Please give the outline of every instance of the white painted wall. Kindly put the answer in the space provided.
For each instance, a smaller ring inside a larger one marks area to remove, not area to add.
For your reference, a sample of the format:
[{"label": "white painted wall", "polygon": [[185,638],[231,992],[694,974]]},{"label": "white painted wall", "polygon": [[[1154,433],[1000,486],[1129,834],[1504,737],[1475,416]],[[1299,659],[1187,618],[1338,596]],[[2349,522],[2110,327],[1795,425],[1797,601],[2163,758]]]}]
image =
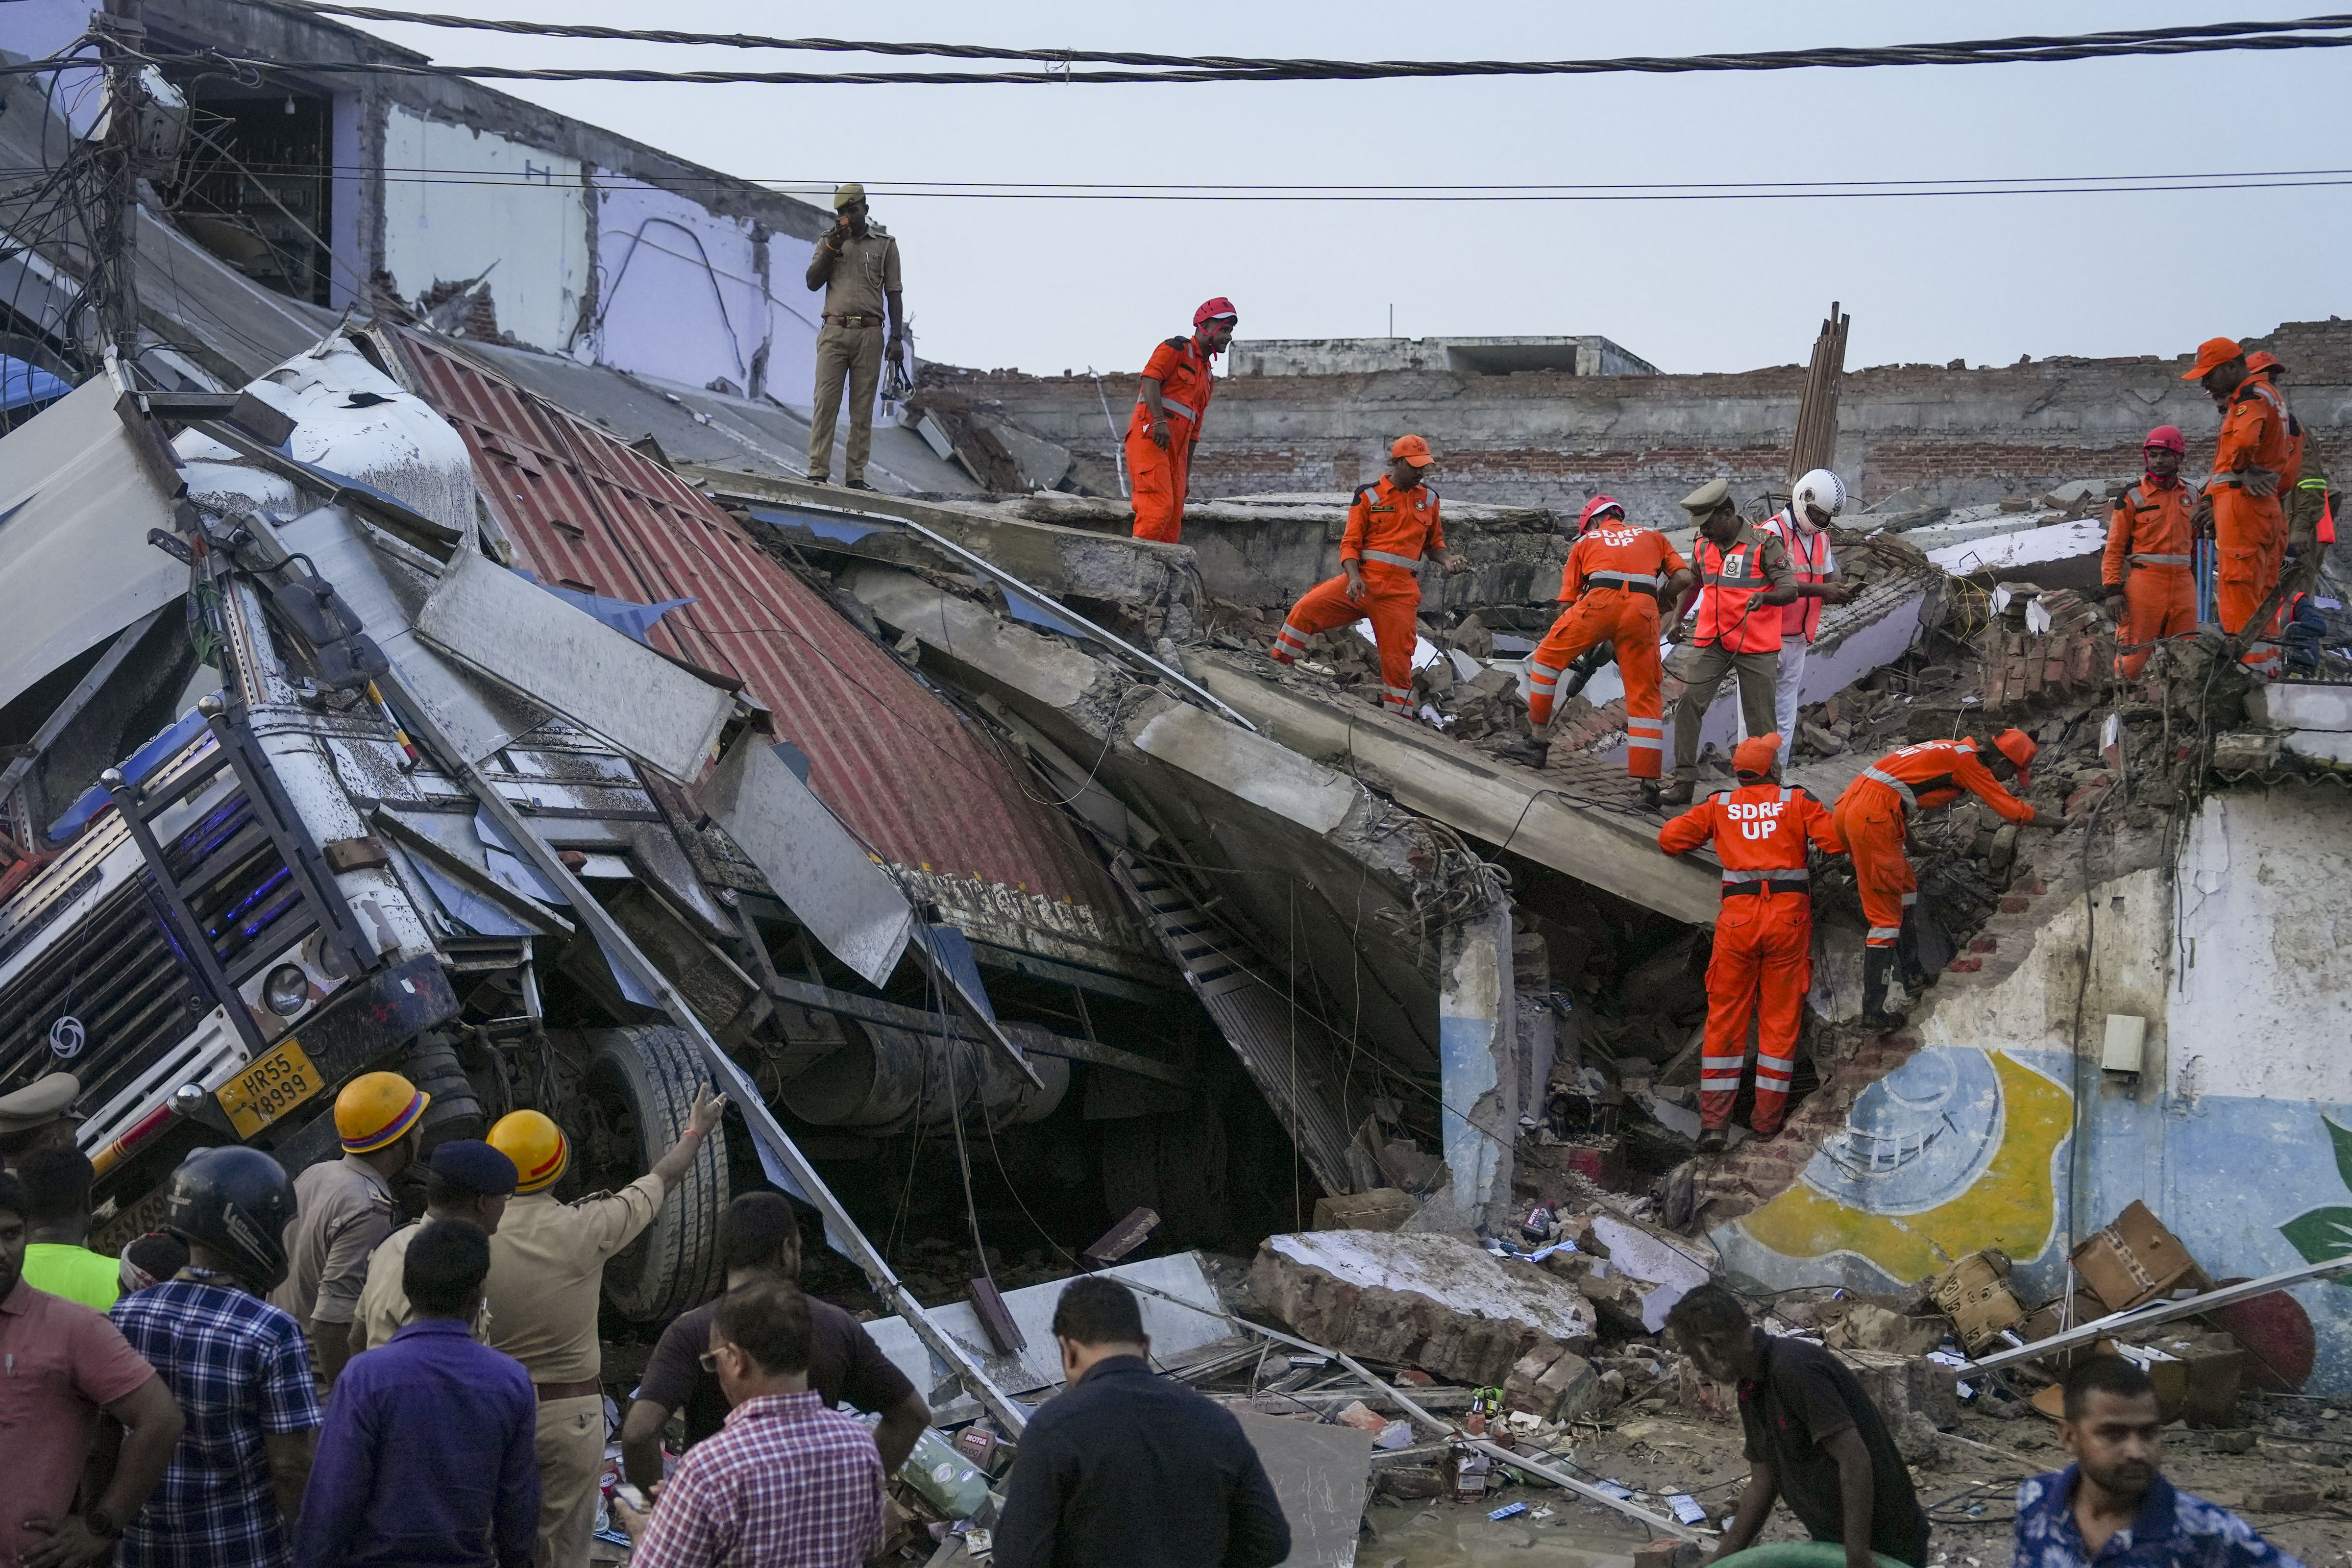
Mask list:
[{"label": "white painted wall", "polygon": [[2208,797],[2183,850],[2179,892],[2181,948],[2178,989],[2171,1002],[2168,1091],[2185,1100],[2215,1094],[2352,1103],[2352,938],[2345,890],[2352,872],[2352,808],[2338,790],[2324,788],[2240,790]]},{"label": "white painted wall", "polygon": [[[591,271],[582,163],[487,132],[420,118],[395,105],[389,112],[385,135],[384,262],[401,296],[413,302],[438,281],[464,281],[488,272],[499,327],[528,345],[556,353],[569,349]],[[525,184],[467,184],[453,178],[427,182],[413,175],[417,170],[491,171]]]},{"label": "white painted wall", "polygon": [[771,290],[770,313],[771,352],[767,386],[769,396],[806,415],[813,410],[816,337],[821,326],[823,292],[807,289],[804,279],[815,242],[774,233],[769,240]]},{"label": "white painted wall", "polygon": [[598,308],[595,350],[599,362],[647,376],[701,388],[722,377],[741,393],[752,390],[751,367],[770,331],[770,306],[759,275],[749,221],[712,215],[687,197],[599,169],[596,175]]}]

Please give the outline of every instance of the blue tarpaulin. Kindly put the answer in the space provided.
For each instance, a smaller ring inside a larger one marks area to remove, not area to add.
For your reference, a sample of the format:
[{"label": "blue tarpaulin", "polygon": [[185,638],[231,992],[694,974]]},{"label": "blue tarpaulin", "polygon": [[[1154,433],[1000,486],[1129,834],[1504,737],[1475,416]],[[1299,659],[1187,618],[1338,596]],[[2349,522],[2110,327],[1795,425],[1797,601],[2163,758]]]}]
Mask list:
[{"label": "blue tarpaulin", "polygon": [[697,603],[692,597],[667,600],[650,605],[604,596],[543,583],[528,570],[517,568],[517,574],[557,597],[591,615],[604,624],[649,646],[647,631],[668,612]]},{"label": "blue tarpaulin", "polygon": [[32,404],[45,402],[62,396],[72,389],[68,383],[37,365],[11,356],[0,354],[0,412],[11,411]]}]

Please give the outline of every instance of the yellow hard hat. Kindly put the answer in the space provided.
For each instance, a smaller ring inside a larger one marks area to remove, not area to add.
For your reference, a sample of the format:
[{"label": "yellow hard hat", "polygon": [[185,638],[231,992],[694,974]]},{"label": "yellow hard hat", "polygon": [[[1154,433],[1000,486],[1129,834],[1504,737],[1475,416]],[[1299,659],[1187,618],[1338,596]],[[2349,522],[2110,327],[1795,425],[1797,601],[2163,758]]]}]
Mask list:
[{"label": "yellow hard hat", "polygon": [[520,1177],[516,1192],[520,1196],[546,1189],[562,1175],[568,1163],[568,1142],[551,1119],[535,1110],[516,1110],[500,1119],[488,1132],[488,1143],[512,1160]]},{"label": "yellow hard hat", "polygon": [[335,1101],[334,1121],[344,1151],[353,1153],[367,1153],[395,1143],[416,1126],[432,1097],[417,1089],[404,1076],[388,1070],[362,1074],[343,1086]]}]

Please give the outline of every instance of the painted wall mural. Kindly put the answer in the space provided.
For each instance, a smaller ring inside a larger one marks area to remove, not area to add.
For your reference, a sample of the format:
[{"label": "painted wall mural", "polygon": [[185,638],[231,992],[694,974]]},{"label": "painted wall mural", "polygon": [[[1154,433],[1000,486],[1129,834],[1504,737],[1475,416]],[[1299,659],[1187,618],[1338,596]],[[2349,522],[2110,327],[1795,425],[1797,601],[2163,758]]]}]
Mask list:
[{"label": "painted wall mural", "polygon": [[[2352,1204],[2335,1204],[2312,1208],[2279,1226],[2280,1232],[2305,1259],[2314,1263],[2352,1254]],[[2336,1168],[2352,1198],[2352,1131],[2324,1116],[2320,1118],[2330,1138]]]},{"label": "painted wall mural", "polygon": [[1825,1141],[1789,1190],[1716,1234],[1727,1262],[1758,1278],[1778,1281],[1799,1272],[1873,1289],[1909,1283],[1941,1270],[1953,1258],[1992,1246],[2024,1262],[2043,1256],[2059,1229],[2060,1161],[2073,1118],[2073,1097],[2066,1086],[2017,1052],[1927,1047],[1858,1096],[1843,1131]]}]

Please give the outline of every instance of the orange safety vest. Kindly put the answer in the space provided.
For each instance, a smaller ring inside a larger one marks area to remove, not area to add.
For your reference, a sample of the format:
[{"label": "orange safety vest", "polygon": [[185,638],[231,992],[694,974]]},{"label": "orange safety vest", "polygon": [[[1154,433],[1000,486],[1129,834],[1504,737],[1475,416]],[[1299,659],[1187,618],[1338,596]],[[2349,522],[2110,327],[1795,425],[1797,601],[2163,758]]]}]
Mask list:
[{"label": "orange safety vest", "polygon": [[1385,475],[1374,483],[1359,488],[1350,507],[1340,551],[1341,559],[1415,572],[1427,550],[1445,547],[1438,492],[1425,481],[1408,491],[1400,491]]},{"label": "orange safety vest", "polygon": [[[1828,580],[1831,554],[1827,529],[1806,532],[1796,525],[1789,511],[1783,510],[1761,525],[1762,531],[1772,532],[1781,540],[1799,584],[1819,584]],[[1785,637],[1801,636],[1808,644],[1816,640],[1825,601],[1808,595],[1782,607],[1781,636]]]},{"label": "orange safety vest", "polygon": [[1778,652],[1783,632],[1779,605],[1758,607],[1753,601],[1772,585],[1761,568],[1760,557],[1767,534],[1752,529],[1745,540],[1727,552],[1701,534],[1695,550],[1703,581],[1695,643],[1700,646],[1719,646],[1734,653]]},{"label": "orange safety vest", "polygon": [[2200,493],[2179,480],[2164,489],[2145,479],[2118,500],[2111,512],[2108,535],[2103,556],[2103,582],[2113,586],[2126,582],[2126,568],[2188,568],[2194,564],[2193,510]]},{"label": "orange safety vest", "polygon": [[[1191,428],[1182,437],[1197,441],[1202,419],[1214,391],[1213,363],[1194,336],[1170,338],[1154,350],[1142,375],[1161,382],[1161,405],[1171,420],[1182,419]],[[1148,431],[1151,415],[1139,392],[1130,420],[1130,431]]]},{"label": "orange safety vest", "polygon": [[1723,868],[1722,886],[1725,895],[1776,889],[1801,889],[1809,882],[1808,839],[1834,853],[1841,846],[1825,806],[1802,788],[1759,783],[1717,795],[1666,826],[1658,837],[1661,849],[1680,854],[1710,838]]},{"label": "orange safety vest", "polygon": [[2282,396],[2262,377],[2249,377],[2230,401],[2217,442],[2212,485],[2221,488],[2242,488],[2245,478],[2259,474],[2278,481],[2278,491],[2286,489],[2285,475],[2294,454],[2287,428],[2287,413]]}]

